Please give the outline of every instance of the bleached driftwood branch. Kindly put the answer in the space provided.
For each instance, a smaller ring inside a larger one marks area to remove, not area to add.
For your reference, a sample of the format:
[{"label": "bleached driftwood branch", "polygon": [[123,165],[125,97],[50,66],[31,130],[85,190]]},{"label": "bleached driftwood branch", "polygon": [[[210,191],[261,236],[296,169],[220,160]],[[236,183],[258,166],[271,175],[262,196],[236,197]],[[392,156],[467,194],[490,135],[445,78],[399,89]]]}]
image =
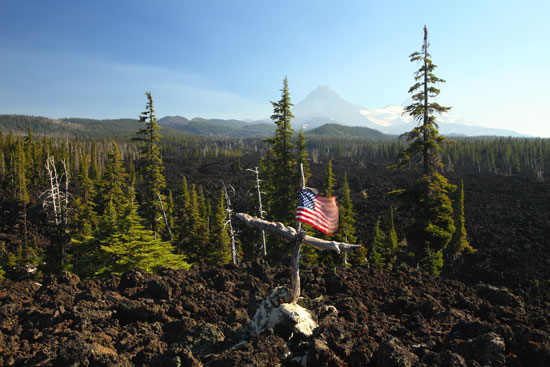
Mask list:
[{"label": "bleached driftwood branch", "polygon": [[[236,217],[246,223],[247,225],[255,227],[282,238],[288,242],[295,242],[298,238],[298,233],[294,227],[286,226],[279,222],[276,223],[267,221],[244,213],[237,213]],[[344,243],[345,242],[329,241],[306,235],[305,235],[302,242],[315,248],[322,251],[327,250],[337,251],[337,253],[344,252],[350,252],[357,248],[361,247],[360,245]]]},{"label": "bleached driftwood branch", "polygon": [[243,213],[237,213],[236,217],[244,222],[248,225],[265,231],[273,235],[280,237],[286,241],[294,243],[291,261],[291,283],[292,289],[289,299],[284,301],[291,303],[297,303],[300,293],[300,282],[299,269],[300,249],[302,242],[322,251],[329,250],[335,251],[340,254],[342,252],[346,253],[362,246],[350,244],[334,241],[328,241],[305,235],[305,232],[301,230],[298,231],[292,227],[286,226],[279,222],[275,223]]}]

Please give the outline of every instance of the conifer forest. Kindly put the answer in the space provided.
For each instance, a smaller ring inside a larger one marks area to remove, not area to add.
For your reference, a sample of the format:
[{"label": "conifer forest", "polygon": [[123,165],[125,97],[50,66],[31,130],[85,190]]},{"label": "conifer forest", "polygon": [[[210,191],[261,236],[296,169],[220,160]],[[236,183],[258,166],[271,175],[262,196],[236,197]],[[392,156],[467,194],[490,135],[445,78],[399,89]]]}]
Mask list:
[{"label": "conifer forest", "polygon": [[[445,137],[438,132],[437,115],[450,109],[433,102],[445,80],[436,77],[424,28],[424,44],[409,59],[419,65],[411,88],[412,102],[405,110],[415,119],[416,127],[402,136],[369,137],[328,125],[316,132],[293,128],[291,80],[284,79],[281,91],[273,91],[273,133],[241,137],[182,133],[159,125],[153,94],[145,93],[144,112],[136,111],[136,119],[110,121],[65,121],[17,115],[0,115],[0,344],[0,366],[500,366],[548,366],[550,356],[550,140],[541,138],[475,137]],[[278,286],[289,287],[293,244],[244,224],[235,214],[243,213],[294,228],[299,189],[303,186],[337,199],[339,211],[338,231],[329,236],[306,224],[300,226],[308,236],[361,246],[346,254],[300,246],[301,293],[297,306],[310,311],[315,325],[309,332],[290,320],[260,324],[260,312],[284,309]],[[65,127],[96,125],[91,134]]]}]

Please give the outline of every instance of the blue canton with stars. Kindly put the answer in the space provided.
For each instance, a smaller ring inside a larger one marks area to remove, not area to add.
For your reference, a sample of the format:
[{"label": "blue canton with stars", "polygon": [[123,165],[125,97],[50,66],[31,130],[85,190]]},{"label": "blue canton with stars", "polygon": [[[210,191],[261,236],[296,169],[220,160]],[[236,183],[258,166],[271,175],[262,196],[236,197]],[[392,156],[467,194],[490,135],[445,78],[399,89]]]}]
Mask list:
[{"label": "blue canton with stars", "polygon": [[315,199],[316,195],[312,192],[308,190],[301,190],[300,193],[298,204],[299,207],[304,207],[308,209],[313,210],[315,209]]}]

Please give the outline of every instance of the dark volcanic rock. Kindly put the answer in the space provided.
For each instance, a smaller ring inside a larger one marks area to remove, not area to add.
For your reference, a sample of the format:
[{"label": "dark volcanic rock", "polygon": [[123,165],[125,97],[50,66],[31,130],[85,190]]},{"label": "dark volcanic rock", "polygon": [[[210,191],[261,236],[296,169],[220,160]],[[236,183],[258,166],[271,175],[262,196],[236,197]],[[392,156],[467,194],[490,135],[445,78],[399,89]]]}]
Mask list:
[{"label": "dark volcanic rock", "polygon": [[483,334],[474,339],[460,343],[457,347],[457,351],[467,360],[474,360],[478,362],[482,365],[501,366],[505,364],[505,343],[503,338],[499,335],[493,332],[488,332],[490,333]]},{"label": "dark volcanic rock", "polygon": [[[288,285],[289,268],[272,268],[260,261],[237,267],[232,265],[216,267],[194,266],[187,271],[163,269],[157,275],[136,270],[102,280],[82,281],[69,273],[48,277],[39,285],[30,280],[18,281],[0,280],[0,366],[23,366],[71,365],[80,366],[335,366],[448,366],[455,367],[493,365],[526,366],[547,366],[550,359],[550,328],[547,307],[522,301],[520,307],[505,292],[495,299],[476,288],[449,279],[429,277],[405,265],[385,273],[365,267],[331,270],[304,266],[300,304],[309,310],[318,326],[311,334],[298,332],[288,325],[267,323],[255,334],[250,332],[250,323],[261,304],[273,294],[273,284]],[[269,300],[275,310],[279,305],[279,296]]]},{"label": "dark volcanic rock", "polygon": [[410,367],[419,360],[418,356],[408,350],[400,340],[390,335],[385,335],[381,344],[374,357],[379,367]]}]

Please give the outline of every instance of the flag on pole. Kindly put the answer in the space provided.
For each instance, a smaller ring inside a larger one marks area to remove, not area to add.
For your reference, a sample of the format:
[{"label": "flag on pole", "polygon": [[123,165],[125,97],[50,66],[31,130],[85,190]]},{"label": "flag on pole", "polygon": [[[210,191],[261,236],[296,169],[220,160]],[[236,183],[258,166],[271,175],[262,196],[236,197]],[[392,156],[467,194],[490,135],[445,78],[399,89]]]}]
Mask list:
[{"label": "flag on pole", "polygon": [[327,235],[333,234],[337,231],[339,219],[338,207],[334,196],[328,197],[320,195],[317,195],[311,191],[303,189],[300,192],[296,216],[296,220],[309,224],[318,229]]}]

